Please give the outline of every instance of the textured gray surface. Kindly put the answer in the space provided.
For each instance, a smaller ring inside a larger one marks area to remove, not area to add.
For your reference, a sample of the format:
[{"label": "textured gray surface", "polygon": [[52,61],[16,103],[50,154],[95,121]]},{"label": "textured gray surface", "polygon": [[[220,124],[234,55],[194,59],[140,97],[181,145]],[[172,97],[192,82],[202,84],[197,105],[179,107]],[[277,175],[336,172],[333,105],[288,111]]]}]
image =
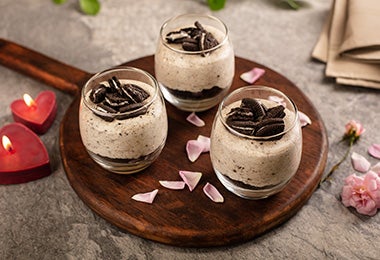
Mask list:
[{"label": "textured gray surface", "polygon": [[[20,185],[0,186],[0,259],[205,259],[209,258],[232,259],[380,259],[380,216],[368,217],[358,215],[353,211],[344,207],[339,200],[344,178],[354,171],[347,159],[335,174],[331,183],[325,183],[296,215],[283,225],[260,237],[244,244],[222,248],[201,249],[177,248],[145,240],[121,231],[94,214],[77,196],[69,184],[60,161],[57,143],[59,123],[72,98],[54,89],[58,98],[58,115],[52,127],[42,138],[52,157],[54,171],[51,176],[34,182]],[[229,28],[237,55],[259,62],[285,75],[309,96],[324,120],[330,144],[327,169],[331,167],[345,152],[345,146],[338,143],[343,133],[344,124],[352,118],[362,122],[367,131],[352,150],[365,155],[367,147],[373,142],[380,142],[379,91],[337,85],[323,76],[324,65],[311,60],[310,55],[331,4],[330,0],[309,1],[306,7],[298,11],[283,9],[276,0],[229,0],[224,10],[213,13],[224,21]],[[49,0],[0,0],[0,37],[16,42],[86,71],[95,72],[127,61],[154,53],[159,28],[163,21],[174,15],[189,12],[210,12],[202,0],[138,0],[121,0],[103,1],[102,11],[95,17],[86,16],[78,12],[76,1],[70,1],[62,6],[56,6]],[[0,66],[0,127],[12,121],[9,103],[26,92],[34,96],[42,90],[51,88]],[[366,155],[372,163],[378,162]]]}]

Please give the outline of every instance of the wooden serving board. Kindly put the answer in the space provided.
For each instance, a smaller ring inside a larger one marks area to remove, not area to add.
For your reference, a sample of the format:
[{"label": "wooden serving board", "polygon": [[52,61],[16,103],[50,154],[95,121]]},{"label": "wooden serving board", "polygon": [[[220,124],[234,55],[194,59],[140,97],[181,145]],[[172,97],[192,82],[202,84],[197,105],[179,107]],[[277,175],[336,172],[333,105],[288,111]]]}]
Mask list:
[{"label": "wooden serving board", "polygon": [[[169,123],[169,131],[166,144],[159,158],[148,168],[142,172],[132,175],[120,175],[104,170],[89,157],[81,141],[78,124],[79,90],[91,74],[64,64],[15,44],[0,39],[0,63],[17,70],[53,86],[75,95],[75,99],[67,111],[61,123],[60,134],[60,147],[63,164],[69,181],[73,188],[86,205],[107,221],[123,230],[143,238],[171,245],[187,247],[204,247],[230,245],[250,240],[282,224],[296,213],[307,201],[317,187],[326,165],[328,147],[326,131],[320,116],[308,98],[295,85],[282,75],[258,63],[242,58],[236,57],[236,71],[231,90],[248,84],[239,79],[240,74],[256,67],[264,68],[267,73],[254,84],[273,87],[282,91],[295,101],[299,109],[311,118],[312,124],[303,129],[303,150],[301,164],[296,175],[282,192],[263,200],[249,200],[243,199],[227,191],[218,180],[212,169],[209,154],[204,154],[193,164],[187,159],[185,148],[187,140],[196,139],[199,134],[210,136],[213,119],[217,108],[197,114],[207,123],[205,127],[199,128],[187,122],[186,118],[189,113],[180,111],[167,103]],[[178,174],[179,170],[199,171],[204,174],[196,189],[191,192],[186,188],[179,191],[170,190],[160,186],[158,180],[181,180]],[[201,191],[206,182],[210,182],[221,192],[225,199],[223,204],[214,203]],[[142,69],[154,75],[154,60],[152,55],[122,64]],[[130,199],[135,193],[148,192],[155,189],[159,191],[153,204],[147,204]]]}]

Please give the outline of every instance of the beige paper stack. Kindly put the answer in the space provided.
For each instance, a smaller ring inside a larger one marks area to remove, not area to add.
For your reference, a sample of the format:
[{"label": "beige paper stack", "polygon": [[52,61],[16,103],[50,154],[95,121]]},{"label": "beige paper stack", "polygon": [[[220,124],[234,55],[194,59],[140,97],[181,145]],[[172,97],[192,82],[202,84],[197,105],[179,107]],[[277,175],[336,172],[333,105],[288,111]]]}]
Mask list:
[{"label": "beige paper stack", "polygon": [[326,63],[326,76],[336,78],[336,82],[342,84],[374,88],[380,89],[380,0],[334,0],[330,13],[326,21],[321,34],[315,47],[312,53],[312,57]]}]

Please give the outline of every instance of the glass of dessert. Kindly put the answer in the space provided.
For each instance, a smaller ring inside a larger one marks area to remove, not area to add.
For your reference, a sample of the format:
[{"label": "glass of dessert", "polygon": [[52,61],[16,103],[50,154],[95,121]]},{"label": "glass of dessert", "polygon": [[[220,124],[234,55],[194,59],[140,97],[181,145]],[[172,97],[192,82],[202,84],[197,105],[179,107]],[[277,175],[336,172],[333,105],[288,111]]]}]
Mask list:
[{"label": "glass of dessert", "polygon": [[209,15],[195,14],[185,14],[172,18],[163,24],[160,31],[160,35],[155,56],[155,75],[160,84],[160,87],[166,100],[181,110],[194,112],[206,110],[218,104],[228,92],[233,80],[235,69],[235,61],[233,47],[229,37],[228,30],[225,24],[217,18]]},{"label": "glass of dessert", "polygon": [[117,67],[96,74],[86,82],[82,90],[79,112],[79,124],[82,141],[91,158],[102,167],[115,173],[126,174],[134,173],[143,170],[156,160],[165,145],[168,131],[168,120],[164,100],[159,89],[158,83],[153,76],[142,70],[131,67]]},{"label": "glass of dessert", "polygon": [[220,104],[212,126],[210,154],[213,168],[219,180],[231,192],[241,197],[251,199],[262,199],[281,191],[296,173],[301,160],[302,148],[302,133],[297,108],[293,101],[280,91],[269,87],[261,86],[247,86],[238,89],[229,94]]}]

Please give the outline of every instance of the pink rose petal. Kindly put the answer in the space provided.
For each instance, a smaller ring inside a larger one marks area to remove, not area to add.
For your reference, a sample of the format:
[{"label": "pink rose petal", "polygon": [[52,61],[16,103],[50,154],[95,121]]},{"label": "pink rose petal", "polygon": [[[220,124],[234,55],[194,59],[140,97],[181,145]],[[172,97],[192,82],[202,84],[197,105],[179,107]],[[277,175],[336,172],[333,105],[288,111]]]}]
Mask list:
[{"label": "pink rose petal", "polygon": [[268,97],[268,100],[271,101],[275,102],[284,106],[285,108],[286,106],[286,102],[285,104],[284,98],[277,96],[272,95]]},{"label": "pink rose petal", "polygon": [[209,152],[210,148],[210,138],[202,135],[199,135],[197,139],[197,141],[202,143],[203,144],[203,148],[202,152]]},{"label": "pink rose petal", "polygon": [[201,178],[202,174],[201,172],[183,171],[179,171],[179,174],[188,187],[190,191],[193,191],[197,185],[199,181]]},{"label": "pink rose petal", "polygon": [[204,145],[203,143],[196,140],[188,140],[186,146],[186,150],[188,158],[191,162],[195,162],[197,160],[204,149]]},{"label": "pink rose petal", "polygon": [[203,192],[214,202],[218,203],[222,203],[224,202],[224,198],[223,197],[217,189],[211,184],[207,182],[205,186],[203,188]]},{"label": "pink rose petal", "polygon": [[253,68],[253,69],[247,72],[241,74],[240,77],[240,78],[246,82],[251,84],[258,80],[263,74],[264,76],[265,71],[264,69],[258,68]]},{"label": "pink rose petal", "polygon": [[351,156],[351,159],[353,167],[356,170],[363,173],[367,172],[370,168],[371,164],[370,163],[366,158],[361,155],[357,153],[353,152]]},{"label": "pink rose petal", "polygon": [[164,187],[169,189],[178,190],[184,189],[185,185],[185,182],[183,181],[161,181],[160,179],[159,183]]},{"label": "pink rose petal", "polygon": [[158,189],[156,189],[150,192],[144,193],[139,193],[132,196],[132,199],[142,202],[151,204],[153,201],[158,192]]},{"label": "pink rose petal", "polygon": [[185,119],[189,122],[198,127],[202,127],[205,126],[205,122],[194,113],[196,112],[193,112]]},{"label": "pink rose petal", "polygon": [[300,111],[298,111],[299,118],[301,125],[301,127],[303,127],[307,125],[310,125],[312,123],[310,118],[307,115]]},{"label": "pink rose petal", "polygon": [[201,153],[209,152],[210,148],[210,139],[211,138],[200,135],[199,135],[197,139],[198,140],[191,140],[187,141],[186,148],[186,150],[188,158],[191,162],[195,162],[199,157]]},{"label": "pink rose petal", "polygon": [[378,163],[371,167],[371,171],[372,171],[378,174],[380,178],[380,162],[378,162]]},{"label": "pink rose petal", "polygon": [[368,153],[372,156],[378,159],[380,159],[380,144],[372,144],[368,149]]}]

